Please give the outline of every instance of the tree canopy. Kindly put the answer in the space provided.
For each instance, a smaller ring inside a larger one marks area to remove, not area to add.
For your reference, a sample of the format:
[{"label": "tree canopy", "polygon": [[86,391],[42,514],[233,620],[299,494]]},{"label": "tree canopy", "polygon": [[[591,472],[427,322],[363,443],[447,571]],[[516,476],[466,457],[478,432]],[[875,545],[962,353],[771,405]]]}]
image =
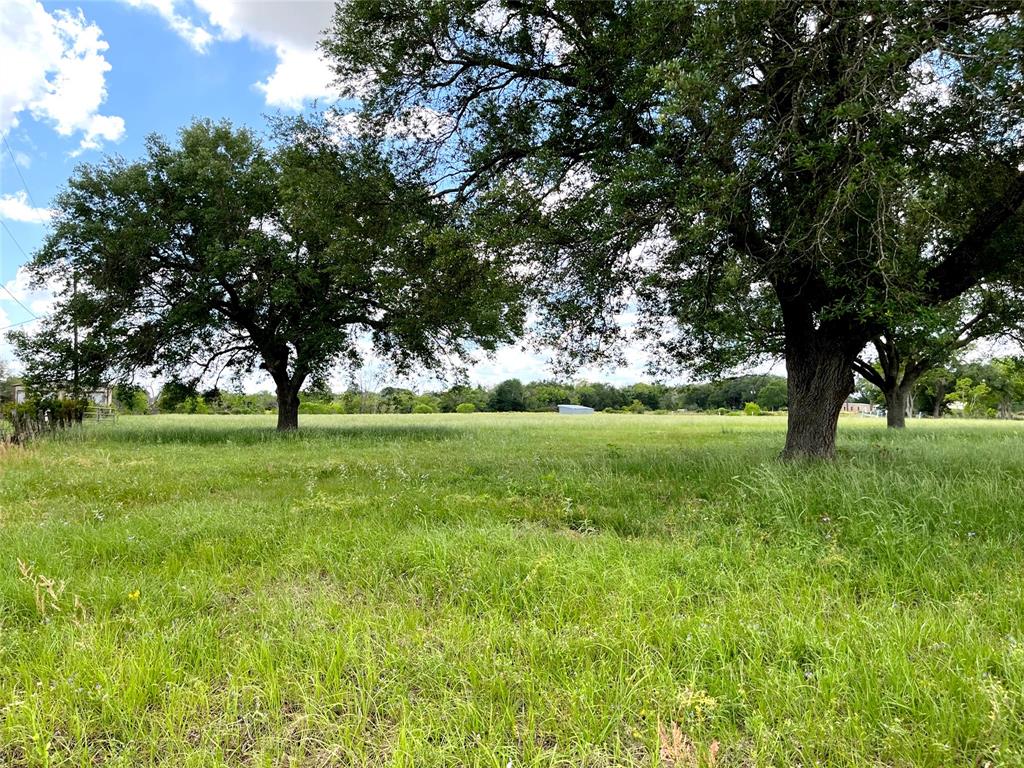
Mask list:
[{"label": "tree canopy", "polygon": [[341,4],[323,45],[342,83],[362,99],[368,129],[384,134],[394,122],[430,113],[439,127],[431,140],[410,147],[407,160],[473,206],[492,243],[524,258],[540,280],[546,332],[567,353],[587,361],[611,354],[626,335],[618,316],[635,306],[639,319],[632,331],[657,349],[659,368],[721,369],[769,352],[784,353],[789,375],[789,424],[785,455],[832,456],[839,410],[853,387],[853,363],[866,343],[888,329],[914,324],[921,315],[1012,269],[1021,259],[1024,193],[1024,93],[1020,63],[1024,58],[1024,24],[1019,2],[700,3],[459,0],[453,2],[354,0]]},{"label": "tree canopy", "polygon": [[266,370],[278,389],[279,429],[297,428],[299,393],[305,381],[321,379],[339,362],[358,359],[364,342],[402,370],[414,365],[433,367],[462,360],[471,342],[487,350],[515,336],[522,320],[517,291],[499,261],[484,254],[459,222],[453,207],[417,178],[397,175],[373,146],[342,141],[325,119],[315,117],[279,122],[274,145],[268,148],[252,131],[200,120],[182,130],[176,145],[154,135],[147,142],[145,156],[135,162],[117,158],[79,167],[55,203],[53,230],[29,266],[36,280],[60,283],[58,307],[38,334],[14,337],[31,379],[75,378],[76,384],[108,378],[127,378],[140,369],[198,380],[207,372]]}]

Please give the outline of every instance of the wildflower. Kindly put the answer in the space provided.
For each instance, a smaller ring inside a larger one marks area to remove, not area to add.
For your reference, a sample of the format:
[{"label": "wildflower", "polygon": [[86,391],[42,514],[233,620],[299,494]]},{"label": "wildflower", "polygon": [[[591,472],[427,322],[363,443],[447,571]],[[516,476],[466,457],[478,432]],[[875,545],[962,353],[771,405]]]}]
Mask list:
[{"label": "wildflower", "polygon": [[138,601],[140,597],[140,590],[136,589],[128,594],[128,599],[134,601]]}]

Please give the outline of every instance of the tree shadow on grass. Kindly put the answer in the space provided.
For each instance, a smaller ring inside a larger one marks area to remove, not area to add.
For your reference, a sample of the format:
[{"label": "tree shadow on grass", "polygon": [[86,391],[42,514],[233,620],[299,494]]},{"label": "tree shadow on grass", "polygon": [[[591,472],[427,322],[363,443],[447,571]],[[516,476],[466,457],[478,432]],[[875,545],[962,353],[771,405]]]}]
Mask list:
[{"label": "tree shadow on grass", "polygon": [[206,446],[273,445],[284,443],[317,443],[330,442],[363,444],[403,442],[414,443],[456,440],[465,435],[465,430],[451,426],[414,424],[404,425],[322,425],[302,426],[297,432],[278,433],[273,426],[217,424],[198,426],[185,426],[156,424],[124,429],[114,425],[95,432],[95,439],[105,443],[149,445],[170,444]]}]

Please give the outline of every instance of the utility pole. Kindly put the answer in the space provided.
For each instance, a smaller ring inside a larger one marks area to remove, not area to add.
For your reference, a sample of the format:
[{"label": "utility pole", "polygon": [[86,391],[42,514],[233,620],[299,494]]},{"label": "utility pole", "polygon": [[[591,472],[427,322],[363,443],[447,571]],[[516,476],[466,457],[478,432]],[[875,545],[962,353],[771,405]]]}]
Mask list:
[{"label": "utility pole", "polygon": [[80,394],[79,387],[79,367],[78,344],[77,302],[77,271],[73,270],[72,320],[73,322],[73,370],[72,393],[75,399],[79,398]]}]

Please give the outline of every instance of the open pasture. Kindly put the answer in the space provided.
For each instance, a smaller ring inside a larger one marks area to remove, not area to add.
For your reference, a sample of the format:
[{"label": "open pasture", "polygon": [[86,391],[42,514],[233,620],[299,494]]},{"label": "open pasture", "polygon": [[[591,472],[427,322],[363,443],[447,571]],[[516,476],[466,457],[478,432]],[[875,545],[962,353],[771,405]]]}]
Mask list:
[{"label": "open pasture", "polygon": [[135,417],[0,454],[0,766],[551,766],[1010,766],[1024,762],[1024,424],[990,422],[915,422],[903,433],[888,433],[877,419],[842,419],[838,460],[832,464],[779,463],[785,419],[744,417],[469,415],[303,417],[300,434],[275,435],[271,417]]}]

